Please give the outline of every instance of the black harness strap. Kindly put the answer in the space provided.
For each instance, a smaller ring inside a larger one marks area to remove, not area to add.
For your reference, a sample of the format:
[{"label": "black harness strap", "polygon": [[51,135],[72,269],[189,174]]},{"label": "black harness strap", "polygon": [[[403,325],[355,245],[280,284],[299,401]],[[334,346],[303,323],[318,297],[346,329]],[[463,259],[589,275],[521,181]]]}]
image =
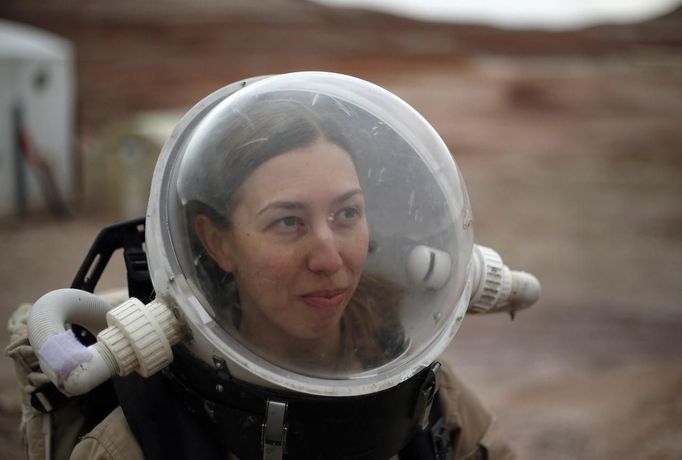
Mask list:
[{"label": "black harness strap", "polygon": [[205,460],[221,460],[225,457],[220,454],[220,448],[191,412],[185,399],[180,397],[172,388],[166,378],[161,373],[146,379],[134,373],[124,378],[114,378],[114,385],[126,419],[147,460],[181,460],[193,458]]},{"label": "black harness strap", "polygon": [[450,432],[445,427],[443,420],[442,405],[439,392],[437,393],[432,404],[427,428],[416,433],[408,445],[403,448],[399,454],[399,460],[426,460],[430,459],[439,460],[451,460],[454,458],[453,443]]}]

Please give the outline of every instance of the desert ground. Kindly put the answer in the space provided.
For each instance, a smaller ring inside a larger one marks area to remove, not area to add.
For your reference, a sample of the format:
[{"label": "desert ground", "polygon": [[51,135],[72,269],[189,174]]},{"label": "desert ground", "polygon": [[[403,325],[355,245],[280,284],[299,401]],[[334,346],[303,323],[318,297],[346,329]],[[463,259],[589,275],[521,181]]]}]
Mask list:
[{"label": "desert ground", "polygon": [[[643,459],[672,460],[682,458],[682,172],[682,62],[678,49],[641,47],[634,51],[599,54],[470,55],[463,59],[419,61],[419,65],[398,66],[394,58],[383,68],[379,57],[369,67],[350,60],[324,69],[351,72],[385,87],[410,103],[430,121],[447,143],[463,173],[473,207],[475,240],[496,249],[511,268],[529,271],[540,279],[543,289],[540,302],[511,321],[507,315],[467,316],[445,356],[497,417],[520,459]],[[68,286],[86,251],[101,227],[117,217],[74,207],[73,217],[59,222],[42,212],[25,219],[6,218],[0,225],[0,323],[4,324],[15,307],[55,288]],[[0,359],[0,442],[3,459],[20,459],[19,411],[11,361]],[[101,288],[121,286],[124,282],[122,263],[116,262],[103,280]],[[7,334],[2,327],[0,341],[6,343]]]}]

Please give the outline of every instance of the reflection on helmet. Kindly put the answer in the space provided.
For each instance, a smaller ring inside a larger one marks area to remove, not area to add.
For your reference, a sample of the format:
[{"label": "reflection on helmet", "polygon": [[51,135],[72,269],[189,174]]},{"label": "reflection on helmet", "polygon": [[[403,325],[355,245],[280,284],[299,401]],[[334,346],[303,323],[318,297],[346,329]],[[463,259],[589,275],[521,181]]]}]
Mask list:
[{"label": "reflection on helmet", "polygon": [[[315,394],[361,394],[395,385],[431,362],[451,340],[468,301],[470,255],[472,244],[470,208],[464,185],[449,152],[435,132],[414,110],[386,91],[361,80],[327,73],[298,73],[266,78],[232,92],[216,93],[187,116],[179,133],[167,143],[155,175],[149,215],[161,230],[150,254],[150,266],[158,295],[171,297],[192,329],[197,356],[206,360],[218,354],[237,370],[279,386]],[[154,264],[154,255],[162,255],[168,262]]]}]

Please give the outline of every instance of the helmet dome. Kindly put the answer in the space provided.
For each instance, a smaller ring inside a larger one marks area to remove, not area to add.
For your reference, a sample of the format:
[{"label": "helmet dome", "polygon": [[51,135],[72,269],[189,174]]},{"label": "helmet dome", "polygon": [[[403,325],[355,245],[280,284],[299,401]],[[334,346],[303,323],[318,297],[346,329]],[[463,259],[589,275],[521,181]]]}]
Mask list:
[{"label": "helmet dome", "polygon": [[185,115],[164,147],[155,170],[147,216],[147,250],[151,276],[157,295],[173,306],[192,333],[186,345],[197,358],[211,364],[223,360],[233,376],[250,382],[317,395],[346,396],[372,393],[397,385],[430,364],[451,341],[466,310],[471,290],[470,271],[473,237],[471,210],[464,182],[448,148],[429,123],[404,101],[374,84],[350,76],[321,72],[300,72],[246,80],[224,87],[202,100]]}]

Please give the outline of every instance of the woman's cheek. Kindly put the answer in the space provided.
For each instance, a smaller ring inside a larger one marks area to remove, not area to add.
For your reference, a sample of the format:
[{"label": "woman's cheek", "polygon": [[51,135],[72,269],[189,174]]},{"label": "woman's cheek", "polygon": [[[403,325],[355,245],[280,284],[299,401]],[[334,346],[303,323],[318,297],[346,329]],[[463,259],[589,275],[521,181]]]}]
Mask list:
[{"label": "woman's cheek", "polygon": [[269,256],[267,256],[260,261],[259,265],[261,269],[259,274],[272,282],[281,283],[285,283],[292,273],[295,268],[294,262],[290,256],[274,253]]},{"label": "woman's cheek", "polygon": [[365,262],[368,255],[369,238],[368,231],[365,230],[357,235],[355,239],[351,242],[352,246],[351,250],[353,255],[353,269],[362,271]]}]

